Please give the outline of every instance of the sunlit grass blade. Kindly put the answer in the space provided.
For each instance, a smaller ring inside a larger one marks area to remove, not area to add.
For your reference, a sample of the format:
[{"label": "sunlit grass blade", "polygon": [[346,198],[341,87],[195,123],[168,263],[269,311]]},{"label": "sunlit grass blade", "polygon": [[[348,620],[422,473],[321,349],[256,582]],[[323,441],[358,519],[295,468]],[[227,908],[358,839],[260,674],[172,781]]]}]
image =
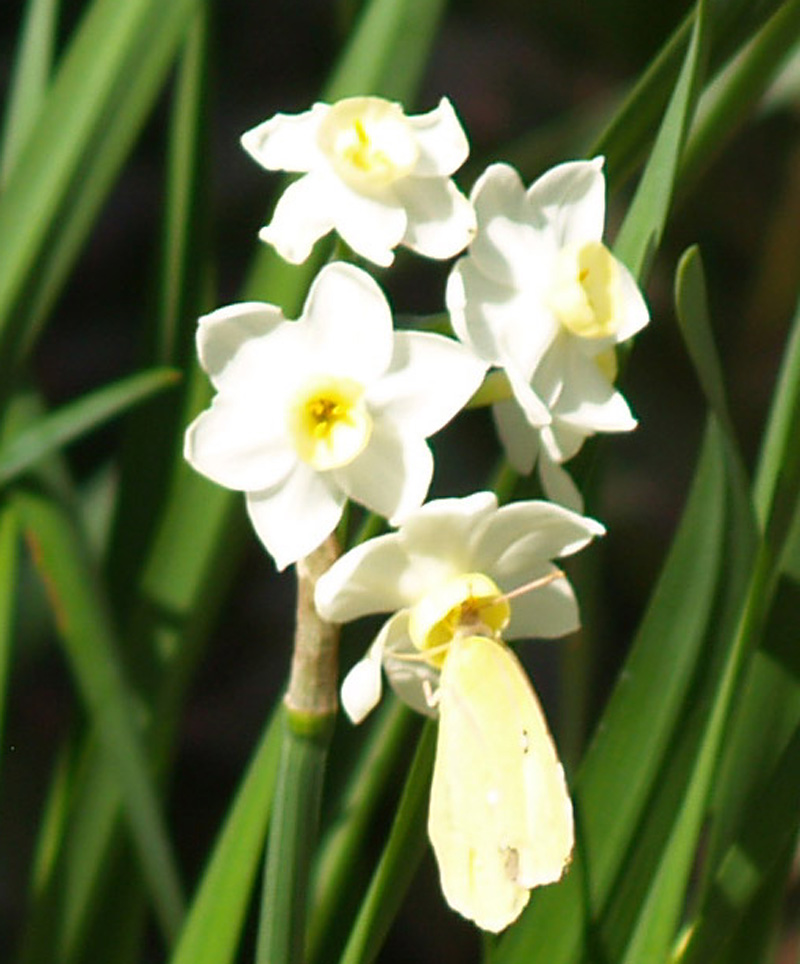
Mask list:
[{"label": "sunlit grass blade", "polygon": [[[692,10],[677,28],[643,73],[598,139],[592,145],[589,156],[606,155],[613,185],[626,181],[641,162],[659,122],[659,118],[670,97],[691,37],[696,10]],[[757,4],[740,0],[736,2],[712,2],[709,7],[714,23],[714,33],[709,62],[712,71],[720,66],[766,22],[785,0],[768,0]]]},{"label": "sunlit grass blade", "polygon": [[[740,794],[744,799],[737,800],[738,832],[728,843],[717,863],[702,903],[697,909],[689,939],[680,958],[681,964],[694,964],[712,959],[731,937],[772,870],[780,864],[785,850],[795,838],[800,818],[800,733],[796,726],[800,715],[800,666],[794,652],[786,617],[791,613],[787,606],[781,606],[782,633],[785,638],[784,651],[793,664],[792,689],[795,728],[787,742],[787,730],[791,725],[789,713],[784,711],[782,725],[776,720],[765,722],[765,729],[755,735],[753,753],[757,753],[767,745],[776,749],[783,748],[776,761],[774,749],[769,750],[769,760],[761,766],[754,780],[749,755],[746,761],[748,779],[741,784]],[[774,667],[772,680],[779,685],[769,693],[788,707],[786,685]],[[798,591],[793,586],[790,598],[795,607],[798,602]],[[768,692],[764,678],[758,680],[762,692]]]},{"label": "sunlit grass blade", "polygon": [[494,964],[572,964],[590,955],[597,918],[615,891],[617,878],[661,771],[702,653],[720,573],[725,520],[725,480],[721,438],[713,424],[708,428],[689,498],[673,544],[625,665],[575,780],[573,790],[577,830],[577,846],[569,872],[560,883],[535,893],[520,922],[503,935],[491,959]]},{"label": "sunlit grass blade", "polygon": [[131,85],[141,66],[152,68],[152,60],[142,56],[146,43],[151,43],[153,51],[163,51],[163,45],[169,45],[155,88],[159,85],[190,13],[199,0],[178,0],[166,5],[153,0],[96,0],[87,11],[58,66],[52,84],[35,123],[25,141],[0,200],[0,248],[5,253],[0,265],[0,360],[11,371],[27,328],[12,311],[31,277],[31,273],[49,238],[54,221],[74,188],[88,172],[81,167],[90,157],[94,142],[113,111],[119,108],[119,94],[125,85]]},{"label": "sunlit grass blade", "polygon": [[397,810],[389,836],[352,930],[340,964],[366,964],[377,959],[381,946],[412,881],[427,844],[426,820],[430,784],[436,741],[436,726],[428,722],[422,732]]},{"label": "sunlit grass blade", "polygon": [[176,370],[162,369],[137,373],[83,396],[75,402],[68,403],[57,410],[43,416],[0,444],[0,486],[6,485],[61,448],[78,439],[110,420],[126,412],[131,408],[177,382],[179,375]]},{"label": "sunlit grass blade", "polygon": [[343,917],[352,902],[352,880],[357,860],[378,807],[384,796],[390,775],[396,771],[404,748],[414,734],[415,715],[396,699],[389,697],[370,723],[372,730],[348,781],[337,816],[320,846],[316,863],[306,950],[308,962],[323,961],[331,957],[332,933],[335,924],[340,931]]},{"label": "sunlit grass blade", "polygon": [[20,32],[13,73],[7,96],[0,152],[0,189],[5,184],[18,154],[34,123],[44,98],[51,74],[59,0],[28,0]]},{"label": "sunlit grass blade", "polygon": [[743,809],[752,790],[766,778],[794,728],[800,723],[800,695],[797,682],[799,671],[794,655],[796,640],[793,633],[798,596],[792,564],[799,542],[800,470],[798,455],[800,424],[800,312],[798,308],[787,345],[768,422],[754,491],[756,510],[765,532],[764,554],[773,585],[780,571],[790,575],[769,588],[776,595],[761,647],[755,652],[745,687],[737,702],[736,717],[726,740],[726,751],[715,785],[715,818],[708,844],[709,870],[712,874],[741,825]]},{"label": "sunlit grass blade", "polygon": [[136,850],[163,931],[168,943],[176,936],[182,919],[183,903],[177,868],[139,732],[134,720],[134,703],[118,659],[116,637],[88,553],[69,507],[61,505],[41,490],[27,489],[15,492],[14,505],[31,540],[51,598],[51,604],[75,680],[122,791],[125,809]]},{"label": "sunlit grass blade", "polygon": [[681,190],[688,190],[703,170],[723,148],[732,135],[746,123],[767,89],[783,67],[800,39],[800,1],[786,0],[732,62],[705,92],[698,106],[697,115],[681,160],[680,181]]},{"label": "sunlit grass blade", "polygon": [[679,162],[704,76],[710,27],[705,0],[699,0],[696,6],[695,22],[685,60],[645,169],[617,237],[614,247],[615,253],[628,267],[640,282],[645,277],[660,242],[674,191]]},{"label": "sunlit grass blade", "polygon": [[273,716],[240,784],[199,886],[187,914],[185,925],[169,964],[230,964],[235,958],[247,908],[255,883],[273,799],[279,759],[282,713],[279,709]]},{"label": "sunlit grass blade", "polygon": [[[208,172],[207,92],[209,68],[209,11],[203,6],[196,11],[180,60],[170,119],[167,160],[168,164],[162,250],[158,271],[157,307],[144,335],[146,364],[169,364],[186,368],[192,365],[197,318],[213,299],[207,214],[209,189]],[[139,410],[129,422],[121,450],[119,481],[107,566],[109,589],[117,613],[127,614],[135,596],[138,574],[165,502],[176,455],[181,449],[183,406],[162,398]],[[149,467],[145,474],[140,470],[143,463]]]},{"label": "sunlit grass blade", "polygon": [[322,99],[332,102],[347,96],[374,94],[408,103],[415,93],[418,81],[427,64],[430,47],[435,37],[439,21],[446,5],[446,0],[375,0],[364,7],[351,43],[339,61],[333,74],[324,87]]}]

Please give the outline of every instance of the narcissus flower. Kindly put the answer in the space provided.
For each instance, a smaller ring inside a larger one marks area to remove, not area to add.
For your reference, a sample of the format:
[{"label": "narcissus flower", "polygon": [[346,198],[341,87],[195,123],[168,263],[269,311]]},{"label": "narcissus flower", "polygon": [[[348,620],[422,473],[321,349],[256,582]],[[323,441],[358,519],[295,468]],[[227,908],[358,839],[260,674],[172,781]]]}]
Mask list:
[{"label": "narcissus flower", "polygon": [[395,521],[421,505],[432,479],[433,459],[426,440],[458,412],[481,382],[486,365],[457,342],[424,332],[393,332],[390,308],[378,285],[362,270],[341,262],[324,267],[312,285],[300,320],[287,321],[278,307],[260,302],[231,305],[201,318],[197,338],[199,358],[217,392],[210,407],[196,418],[185,433],[185,457],[195,469],[224,487],[246,492],[247,511],[261,540],[281,569],[315,549],[335,528],[348,497]]},{"label": "narcissus flower", "polygon": [[616,374],[615,346],[631,337],[649,321],[647,307],[630,272],[602,243],[605,209],[605,185],[601,158],[562,164],[548,171],[526,190],[515,170],[506,164],[491,165],[477,181],[470,196],[477,212],[479,231],[466,256],[457,262],[448,282],[447,302],[456,335],[490,364],[506,371],[513,397],[492,407],[498,429],[512,466],[524,473],[530,472],[538,458],[544,487],[551,497],[578,507],[581,498],[560,465],[577,453],[586,437],[597,432],[628,431],[637,424],[625,400],[613,385]]},{"label": "narcissus flower", "polygon": [[365,657],[347,676],[342,687],[342,704],[354,723],[363,719],[380,698],[382,664],[399,695],[416,710],[440,717],[427,826],[449,906],[487,931],[501,931],[520,915],[532,888],[558,880],[569,862],[574,840],[572,810],[564,774],[540,706],[524,670],[500,635],[556,637],[578,628],[577,606],[570,584],[551,560],[574,553],[604,531],[601,524],[546,502],[518,502],[499,509],[493,493],[481,492],[466,498],[431,501],[410,516],[397,532],[374,539],[344,554],[318,581],[314,599],[322,617],[340,623],[367,613],[394,610]]},{"label": "narcissus flower", "polygon": [[[397,532],[375,538],[345,553],[317,582],[315,601],[321,617],[340,624],[370,613],[392,612],[363,660],[354,666],[342,686],[342,704],[353,722],[360,722],[380,699],[382,665],[401,698],[421,713],[435,714],[430,698],[451,641],[456,637],[476,635],[507,638],[558,637],[576,630],[579,624],[577,604],[571,586],[551,560],[572,554],[605,531],[600,523],[553,504],[540,501],[515,502],[499,509],[494,493],[484,491],[467,497],[431,501],[407,517]],[[529,593],[507,600],[504,594],[540,578],[543,584]]]},{"label": "narcissus flower", "polygon": [[466,136],[449,101],[443,97],[437,108],[423,115],[407,116],[399,104],[376,97],[352,97],[331,105],[319,103],[300,115],[279,114],[242,135],[242,145],[264,168],[305,174],[282,194],[271,222],[259,234],[289,262],[305,262],[315,242],[334,228],[354,251],[378,265],[389,266],[394,259],[393,248],[402,244],[429,258],[448,259],[463,250],[475,233],[475,213],[450,177],[467,159],[469,149]]}]

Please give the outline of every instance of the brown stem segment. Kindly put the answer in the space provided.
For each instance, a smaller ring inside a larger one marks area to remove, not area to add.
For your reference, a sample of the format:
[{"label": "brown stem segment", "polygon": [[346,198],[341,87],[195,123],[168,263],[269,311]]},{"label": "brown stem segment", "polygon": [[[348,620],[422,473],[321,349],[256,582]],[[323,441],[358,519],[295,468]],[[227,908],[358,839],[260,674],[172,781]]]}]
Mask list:
[{"label": "brown stem segment", "polygon": [[314,591],[317,580],[332,564],[341,553],[335,536],[330,536],[323,544],[296,564],[298,585],[297,598],[295,642],[288,691],[284,701],[291,716],[297,724],[305,717],[313,728],[315,718],[333,716],[337,710],[338,656],[339,626],[323,621],[314,607]]}]

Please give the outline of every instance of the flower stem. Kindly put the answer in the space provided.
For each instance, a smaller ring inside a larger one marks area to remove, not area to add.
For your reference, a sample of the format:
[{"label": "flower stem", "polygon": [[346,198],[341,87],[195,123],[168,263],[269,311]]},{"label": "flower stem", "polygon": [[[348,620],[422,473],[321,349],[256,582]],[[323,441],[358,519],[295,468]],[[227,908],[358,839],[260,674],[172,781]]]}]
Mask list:
[{"label": "flower stem", "polygon": [[310,864],[315,847],[325,765],[337,708],[337,663],[338,627],[321,620],[314,607],[313,597],[316,581],[339,554],[335,540],[330,539],[297,565],[298,593],[295,644],[289,686],[285,701],[284,727],[274,809],[269,834],[256,960],[257,964],[299,964],[304,960],[305,928]]}]

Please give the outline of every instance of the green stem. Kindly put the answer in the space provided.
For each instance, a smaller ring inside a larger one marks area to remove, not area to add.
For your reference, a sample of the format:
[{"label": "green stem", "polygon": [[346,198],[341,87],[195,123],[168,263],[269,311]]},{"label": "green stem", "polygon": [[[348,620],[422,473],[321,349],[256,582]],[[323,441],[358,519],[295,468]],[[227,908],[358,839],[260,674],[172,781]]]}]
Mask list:
[{"label": "green stem", "polygon": [[301,964],[305,956],[305,934],[311,859],[315,848],[325,766],[337,708],[337,663],[338,627],[321,621],[315,609],[313,599],[316,581],[335,559],[339,549],[334,539],[330,539],[308,557],[297,563],[298,593],[295,644],[289,686],[285,701],[285,718],[273,816],[270,826],[256,960],[257,964]]}]

